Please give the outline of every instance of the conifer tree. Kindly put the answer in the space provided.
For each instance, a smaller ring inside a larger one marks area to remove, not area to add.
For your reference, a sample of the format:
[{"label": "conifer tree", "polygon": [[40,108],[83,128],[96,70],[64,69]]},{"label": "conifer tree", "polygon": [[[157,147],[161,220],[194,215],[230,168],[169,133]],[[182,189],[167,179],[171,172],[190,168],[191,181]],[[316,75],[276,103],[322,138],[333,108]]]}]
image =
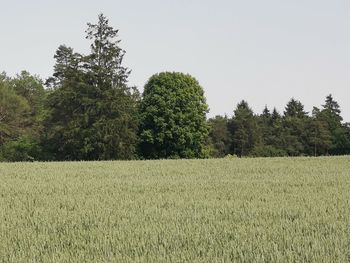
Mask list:
[{"label": "conifer tree", "polygon": [[239,103],[234,111],[234,115],[232,119],[231,126],[231,131],[233,143],[233,152],[241,157],[249,155],[251,153],[255,146],[261,143],[261,138],[259,128],[256,119],[252,110],[249,106],[247,102],[243,100]]},{"label": "conifer tree", "polygon": [[105,16],[101,14],[98,18],[97,24],[88,24],[87,34],[86,38],[91,41],[91,52],[87,55],[82,55],[63,45],[59,47],[55,55],[56,61],[54,76],[47,83],[54,87],[48,99],[50,114],[46,121],[46,144],[54,154],[53,159],[86,160],[128,159],[135,158],[137,135],[137,111],[139,96],[137,89],[128,86],[128,78],[131,71],[122,65],[125,52],[119,46],[118,30],[114,30]]}]

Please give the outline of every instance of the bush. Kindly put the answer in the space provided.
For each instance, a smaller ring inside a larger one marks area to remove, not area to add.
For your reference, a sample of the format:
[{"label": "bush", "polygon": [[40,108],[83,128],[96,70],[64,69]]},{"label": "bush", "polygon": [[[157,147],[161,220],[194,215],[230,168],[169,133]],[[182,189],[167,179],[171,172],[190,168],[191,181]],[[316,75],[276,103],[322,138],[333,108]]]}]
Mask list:
[{"label": "bush", "polygon": [[0,161],[17,162],[33,161],[38,159],[40,154],[40,147],[38,143],[34,140],[28,137],[23,137],[15,141],[11,141],[3,145],[0,149]]},{"label": "bush", "polygon": [[256,146],[253,150],[251,154],[251,156],[256,157],[280,157],[287,156],[287,152],[282,149],[275,148],[274,146],[268,145],[264,145],[262,146]]},{"label": "bush", "polygon": [[223,158],[228,159],[234,159],[239,157],[235,154],[231,155],[232,154],[228,154]]}]

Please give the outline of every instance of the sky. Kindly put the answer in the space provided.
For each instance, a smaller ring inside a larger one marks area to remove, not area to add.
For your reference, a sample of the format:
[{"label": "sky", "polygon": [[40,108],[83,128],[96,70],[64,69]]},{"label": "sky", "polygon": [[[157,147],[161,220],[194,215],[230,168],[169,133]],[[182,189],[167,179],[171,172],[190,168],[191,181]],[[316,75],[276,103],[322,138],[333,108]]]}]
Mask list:
[{"label": "sky", "polygon": [[311,112],[313,106],[321,107],[327,94],[332,94],[341,106],[344,121],[350,121],[350,0],[344,0],[171,0],[93,0],[30,0],[0,0],[0,71],[5,71],[11,76],[24,69],[45,79],[52,74],[55,61],[53,57],[58,45],[65,44],[80,53],[89,53],[89,41],[85,39],[86,22],[96,23],[98,14],[102,12],[106,15],[114,28],[119,29],[120,45],[126,52],[124,64],[132,70],[129,80],[130,85],[135,85],[142,91],[146,82],[153,74],[164,71],[177,71],[191,74],[198,80],[204,90],[210,110],[209,117],[226,114],[231,117],[235,107],[239,101],[245,99],[256,113],[260,113],[266,105],[271,109],[275,107],[282,113],[286,104],[292,97],[301,101],[305,106],[306,111]]}]

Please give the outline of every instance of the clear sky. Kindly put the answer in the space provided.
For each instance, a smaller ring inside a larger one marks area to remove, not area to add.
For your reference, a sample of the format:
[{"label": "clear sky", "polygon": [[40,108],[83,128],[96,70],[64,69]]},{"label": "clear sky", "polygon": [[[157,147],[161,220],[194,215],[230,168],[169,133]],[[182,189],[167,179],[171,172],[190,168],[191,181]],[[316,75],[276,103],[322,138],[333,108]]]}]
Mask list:
[{"label": "clear sky", "polygon": [[65,44],[74,48],[77,52],[86,53],[89,48],[89,43],[85,38],[86,22],[97,22],[97,15],[102,12],[108,17],[112,26],[120,30],[121,47],[126,50],[125,65],[132,69],[130,84],[136,85],[142,91],[144,84],[152,74],[162,71],[180,71],[194,75],[204,88],[210,109],[210,116],[227,113],[231,117],[234,108],[241,99],[247,100],[255,112],[261,112],[265,105],[271,108],[275,105],[281,113],[289,99],[293,97],[303,102],[307,111],[311,111],[313,106],[320,106],[330,92],[340,104],[345,122],[350,120],[350,0],[176,0],[69,0],[10,0],[0,0],[0,22],[1,26],[0,57],[0,69],[12,75],[24,69],[45,79],[51,75],[54,63],[53,55],[60,44]]}]

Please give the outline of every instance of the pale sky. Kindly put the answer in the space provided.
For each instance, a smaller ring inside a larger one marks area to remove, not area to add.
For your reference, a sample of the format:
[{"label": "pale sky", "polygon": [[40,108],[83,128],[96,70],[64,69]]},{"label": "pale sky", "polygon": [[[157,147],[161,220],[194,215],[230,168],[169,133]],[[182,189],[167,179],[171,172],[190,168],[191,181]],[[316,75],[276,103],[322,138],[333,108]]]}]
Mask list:
[{"label": "pale sky", "polygon": [[86,22],[97,22],[97,15],[102,12],[108,17],[112,26],[120,31],[121,47],[127,51],[123,64],[131,69],[130,84],[135,85],[142,91],[144,85],[150,76],[160,71],[179,71],[191,74],[198,80],[204,89],[210,109],[210,116],[227,114],[231,116],[234,108],[241,99],[246,99],[256,113],[260,113],[266,104],[270,108],[276,106],[281,113],[291,96],[298,99],[304,104],[307,111],[311,111],[313,106],[320,106],[330,92],[340,104],[345,122],[350,120],[350,0],[344,0],[165,0],[94,0],[30,0],[0,0],[0,23],[1,27],[0,56],[0,70],[12,75],[24,69],[45,79],[52,74],[54,62],[53,56],[59,44],[66,44],[81,53],[87,53],[90,44],[85,38]]}]

